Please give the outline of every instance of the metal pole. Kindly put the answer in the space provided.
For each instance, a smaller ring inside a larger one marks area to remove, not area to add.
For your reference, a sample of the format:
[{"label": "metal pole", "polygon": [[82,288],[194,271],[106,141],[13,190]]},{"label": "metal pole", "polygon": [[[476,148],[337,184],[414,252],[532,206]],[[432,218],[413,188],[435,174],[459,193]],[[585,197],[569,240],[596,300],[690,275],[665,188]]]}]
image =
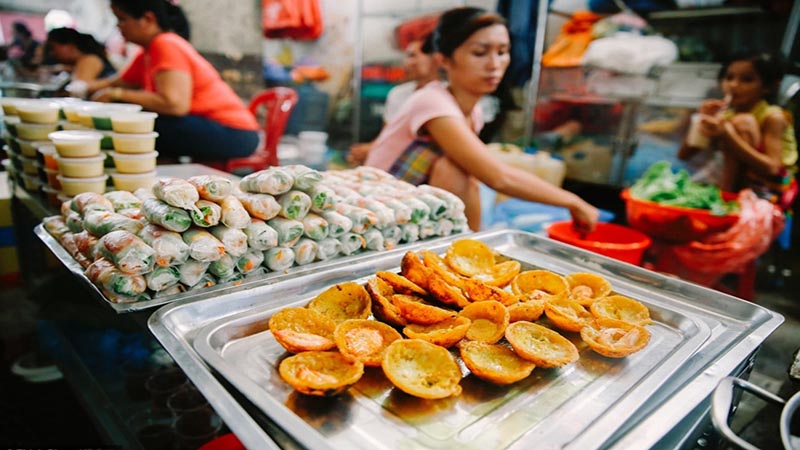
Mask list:
[{"label": "metal pole", "polygon": [[352,135],[353,143],[360,142],[361,101],[362,74],[363,60],[363,0],[356,0],[356,13],[357,17],[356,24],[356,32],[354,50],[354,69],[352,87],[352,106],[353,110]]},{"label": "metal pole", "polygon": [[523,143],[526,147],[530,144],[534,128],[534,119],[533,115],[534,105],[538,99],[539,83],[541,76],[541,62],[544,49],[544,41],[546,24],[548,12],[548,0],[539,0],[534,51],[528,93],[524,107],[525,126],[524,131]]},{"label": "metal pole", "polygon": [[794,1],[794,3],[788,20],[781,47],[782,56],[788,60],[791,55],[796,38],[798,28],[798,24],[800,21],[800,1]]}]

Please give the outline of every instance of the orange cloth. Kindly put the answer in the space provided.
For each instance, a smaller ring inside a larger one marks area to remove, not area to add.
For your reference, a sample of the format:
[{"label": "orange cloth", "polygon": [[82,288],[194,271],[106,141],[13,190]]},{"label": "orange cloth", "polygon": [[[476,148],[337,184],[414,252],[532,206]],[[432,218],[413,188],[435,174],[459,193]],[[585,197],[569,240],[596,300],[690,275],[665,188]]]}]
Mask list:
[{"label": "orange cloth", "polygon": [[188,73],[192,80],[192,96],[189,114],[207,118],[232,128],[248,130],[258,130],[258,123],[237,95],[222,79],[214,67],[193,48],[190,43],[174,33],[161,33],[153,39],[147,47],[122,71],[121,80],[128,84],[136,85],[147,91],[156,92],[155,75],[161,71],[172,70]]},{"label": "orange cloth", "polygon": [[574,12],[570,21],[565,23],[555,40],[542,56],[542,65],[545,67],[574,67],[580,65],[583,55],[594,37],[592,33],[592,28],[595,22],[599,20],[600,16],[588,11],[579,10]]}]

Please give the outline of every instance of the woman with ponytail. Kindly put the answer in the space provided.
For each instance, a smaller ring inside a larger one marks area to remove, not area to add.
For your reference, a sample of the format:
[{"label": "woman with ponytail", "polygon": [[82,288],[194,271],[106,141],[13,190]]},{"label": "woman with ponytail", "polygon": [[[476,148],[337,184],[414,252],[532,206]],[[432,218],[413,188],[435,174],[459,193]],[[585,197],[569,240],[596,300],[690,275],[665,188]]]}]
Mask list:
[{"label": "woman with ponytail", "polygon": [[234,91],[224,82],[215,68],[195,50],[187,40],[189,36],[189,24],[180,7],[166,0],[111,0],[111,8],[118,21],[118,28],[125,39],[142,47],[142,51],[119,75],[92,86],[93,100],[107,102],[122,102],[142,105],[143,109],[159,113],[154,130],[159,133],[157,147],[160,154],[169,158],[189,156],[196,161],[217,161],[248,156],[254,152],[258,144],[258,123]]},{"label": "woman with ponytail", "polygon": [[55,28],[48,33],[46,44],[51,56],[59,63],[71,66],[72,81],[81,81],[88,84],[99,78],[109,77],[115,74],[116,70],[107,58],[105,47],[88,34],[81,33],[74,29],[68,28]]}]

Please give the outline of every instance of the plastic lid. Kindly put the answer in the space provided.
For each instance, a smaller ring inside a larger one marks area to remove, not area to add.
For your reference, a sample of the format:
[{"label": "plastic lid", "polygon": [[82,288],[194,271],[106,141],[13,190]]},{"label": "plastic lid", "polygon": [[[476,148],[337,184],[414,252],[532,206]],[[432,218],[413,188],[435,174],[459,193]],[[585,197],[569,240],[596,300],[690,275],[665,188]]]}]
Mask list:
[{"label": "plastic lid", "polygon": [[53,141],[71,141],[75,142],[86,141],[98,141],[102,139],[103,135],[100,133],[94,131],[82,130],[63,130],[54,132],[48,134],[48,137]]},{"label": "plastic lid", "polygon": [[115,171],[111,171],[107,172],[113,177],[111,178],[116,178],[124,180],[131,180],[150,177],[156,177],[156,172],[154,169],[153,171],[142,173],[129,174],[127,173],[120,173]]},{"label": "plastic lid", "polygon": [[59,155],[55,155],[56,161],[70,163],[74,164],[77,163],[93,163],[105,161],[106,157],[103,154],[95,156],[87,157],[81,157],[73,158],[63,157]]},{"label": "plastic lid", "polygon": [[58,175],[57,177],[60,181],[70,183],[70,182],[74,183],[87,182],[95,182],[104,181],[108,179],[108,175],[104,175],[96,177],[80,178],[66,177],[62,175]]},{"label": "plastic lid", "polygon": [[146,153],[136,154],[129,154],[110,151],[109,153],[113,158],[122,160],[129,159],[139,159],[156,158],[160,154],[156,151]]},{"label": "plastic lid", "polygon": [[117,120],[134,119],[155,119],[159,115],[154,112],[145,111],[133,112],[113,111],[109,116],[112,120],[117,119]]},{"label": "plastic lid", "polygon": [[156,138],[160,135],[156,132],[140,133],[120,133],[112,132],[111,134],[112,138],[133,139],[143,139]]}]

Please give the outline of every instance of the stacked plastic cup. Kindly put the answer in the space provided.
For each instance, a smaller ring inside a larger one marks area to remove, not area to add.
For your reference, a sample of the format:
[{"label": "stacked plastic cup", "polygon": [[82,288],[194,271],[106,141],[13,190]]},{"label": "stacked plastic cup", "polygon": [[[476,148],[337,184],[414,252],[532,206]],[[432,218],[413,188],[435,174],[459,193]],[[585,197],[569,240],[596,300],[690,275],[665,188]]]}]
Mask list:
[{"label": "stacked plastic cup", "polygon": [[104,172],[104,162],[105,158],[100,151],[100,142],[102,138],[102,134],[89,130],[64,130],[50,133],[49,137],[57,153],[55,157],[59,173],[57,178],[60,183],[63,193],[70,197],[83,192],[95,192],[101,194],[105,192],[106,181],[108,177]]},{"label": "stacked plastic cup", "polygon": [[110,153],[114,162],[115,170],[111,175],[115,188],[121,190],[134,191],[139,188],[148,188],[154,184],[156,175],[155,169],[158,153],[155,149],[155,145],[158,134],[153,131],[157,114],[152,112],[115,112],[110,115],[110,123],[113,131],[111,135],[114,151]]}]

